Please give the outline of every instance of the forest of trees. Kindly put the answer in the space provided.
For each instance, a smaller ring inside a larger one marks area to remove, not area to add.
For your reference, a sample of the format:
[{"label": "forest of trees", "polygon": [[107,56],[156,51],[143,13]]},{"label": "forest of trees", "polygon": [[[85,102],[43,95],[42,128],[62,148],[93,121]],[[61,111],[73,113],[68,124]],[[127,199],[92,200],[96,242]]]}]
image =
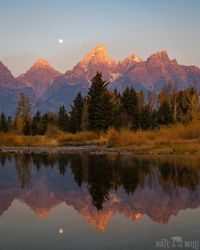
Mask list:
[{"label": "forest of trees", "polygon": [[63,131],[74,133],[81,131],[93,130],[94,131],[106,131],[109,127],[113,127],[117,129],[124,128],[129,128],[133,130],[143,130],[154,129],[160,126],[176,123],[182,123],[186,124],[199,117],[199,96],[194,87],[179,91],[171,84],[166,85],[164,89],[159,94],[151,93],[136,92],[133,88],[126,88],[122,94],[116,90],[112,92],[108,90],[109,83],[103,80],[102,74],[97,72],[96,76],[91,80],[91,85],[88,91],[87,96],[83,97],[79,92],[71,105],[71,111],[68,113],[64,105],[60,106],[58,113],[52,112],[48,112],[42,115],[39,110],[32,116],[30,99],[25,94],[21,93],[17,104],[15,118],[8,117],[2,112],[0,116],[0,131],[5,133],[12,131],[26,135],[45,135],[49,126],[54,126]]}]

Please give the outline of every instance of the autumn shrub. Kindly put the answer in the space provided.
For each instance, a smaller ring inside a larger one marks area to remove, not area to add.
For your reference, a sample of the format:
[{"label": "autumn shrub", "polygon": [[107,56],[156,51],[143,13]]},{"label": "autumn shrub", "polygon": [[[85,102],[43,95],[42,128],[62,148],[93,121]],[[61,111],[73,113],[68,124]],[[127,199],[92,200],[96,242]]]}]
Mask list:
[{"label": "autumn shrub", "polygon": [[200,122],[194,122],[188,125],[178,124],[169,126],[165,126],[152,130],[140,131],[142,130],[134,131],[127,129],[122,129],[118,131],[112,128],[108,130],[103,139],[100,138],[101,142],[106,145],[111,146],[131,146],[129,145],[141,146],[150,145],[148,146],[159,145],[168,145],[177,143],[181,144],[188,140],[193,140],[200,141]]},{"label": "autumn shrub", "polygon": [[92,144],[93,141],[95,140],[95,141],[99,139],[99,135],[97,133],[90,131],[85,131],[83,132],[78,132],[74,134],[72,133],[61,132],[57,134],[57,139],[60,145],[69,144]]}]

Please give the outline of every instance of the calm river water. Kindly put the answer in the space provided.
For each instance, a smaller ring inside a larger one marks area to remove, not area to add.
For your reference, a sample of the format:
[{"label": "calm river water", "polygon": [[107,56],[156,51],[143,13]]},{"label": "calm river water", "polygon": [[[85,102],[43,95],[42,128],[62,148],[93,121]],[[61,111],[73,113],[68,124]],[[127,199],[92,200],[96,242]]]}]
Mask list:
[{"label": "calm river water", "polygon": [[200,158],[187,156],[155,157],[138,157],[125,155],[121,156],[115,155],[92,155],[85,153],[81,154],[60,154],[56,155],[46,154],[0,154],[0,250],[95,250],[102,249],[125,250],[134,249],[138,250],[167,249],[200,249],[199,243],[200,239]]}]

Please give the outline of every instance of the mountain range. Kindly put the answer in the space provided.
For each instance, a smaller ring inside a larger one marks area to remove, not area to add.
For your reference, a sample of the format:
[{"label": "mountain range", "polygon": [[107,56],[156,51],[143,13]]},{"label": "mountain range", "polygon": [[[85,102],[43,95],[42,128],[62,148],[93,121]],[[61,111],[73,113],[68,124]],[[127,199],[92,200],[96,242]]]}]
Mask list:
[{"label": "mountain range", "polygon": [[85,55],[83,59],[72,69],[63,74],[54,69],[46,60],[40,59],[25,73],[16,78],[12,74],[8,68],[0,61],[0,110],[12,115],[14,114],[17,99],[21,92],[26,93],[31,99],[33,110],[39,109],[43,112],[48,111],[57,111],[60,105],[63,104],[69,109],[73,99],[79,90],[84,95],[86,94],[92,78],[97,71],[102,72],[104,80],[110,82],[108,87],[112,90],[116,89],[122,92],[127,86],[131,86],[138,90],[160,92],[164,86],[170,82],[176,85],[179,89],[183,89],[193,85],[200,89],[200,68],[193,66],[188,66],[180,65],[175,59],[171,60],[166,51],[157,52],[144,60],[137,55],[132,55],[124,59],[117,62],[108,55],[106,48],[102,43]]}]

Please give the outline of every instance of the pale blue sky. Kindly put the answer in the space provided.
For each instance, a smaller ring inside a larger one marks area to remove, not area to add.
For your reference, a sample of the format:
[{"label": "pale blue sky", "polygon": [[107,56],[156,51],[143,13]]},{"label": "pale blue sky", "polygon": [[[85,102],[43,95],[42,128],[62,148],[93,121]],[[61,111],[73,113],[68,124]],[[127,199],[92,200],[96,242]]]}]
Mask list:
[{"label": "pale blue sky", "polygon": [[[200,66],[200,0],[91,0],[4,0],[0,0],[0,58],[12,71],[16,75],[20,74],[27,70],[37,58],[44,58],[50,61],[53,66],[62,72],[66,71],[72,67],[91,49],[100,43],[104,43],[106,46],[110,55],[117,60],[124,58],[133,53],[137,54],[145,59],[151,54],[160,50],[167,50],[171,58],[177,58],[178,62],[182,64]],[[64,42],[62,45],[58,44],[58,38],[63,38]]]}]

